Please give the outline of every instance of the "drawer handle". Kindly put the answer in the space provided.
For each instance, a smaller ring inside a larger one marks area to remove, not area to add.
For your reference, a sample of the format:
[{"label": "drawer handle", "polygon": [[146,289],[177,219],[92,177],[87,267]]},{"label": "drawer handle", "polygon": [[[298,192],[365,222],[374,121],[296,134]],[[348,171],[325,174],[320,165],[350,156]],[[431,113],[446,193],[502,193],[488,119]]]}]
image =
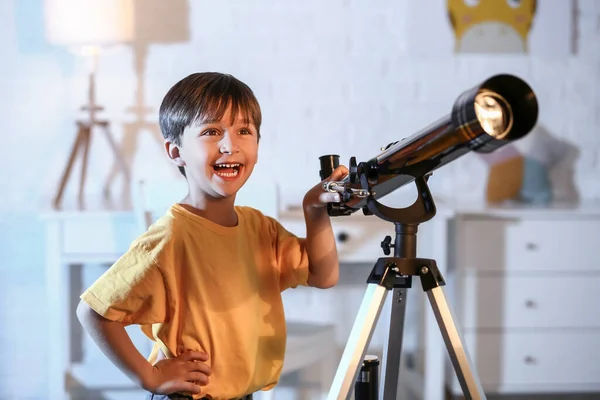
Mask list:
[{"label": "drawer handle", "polygon": [[349,237],[349,235],[345,232],[339,232],[337,236],[337,240],[342,243],[348,241]]},{"label": "drawer handle", "polygon": [[526,246],[527,250],[531,250],[533,251],[538,249],[538,248],[537,244],[533,243],[527,243]]},{"label": "drawer handle", "polygon": [[526,300],[525,304],[526,308],[535,308],[536,306],[536,305],[535,301],[531,300]]},{"label": "drawer handle", "polygon": [[536,359],[534,357],[530,356],[526,356],[524,359],[525,364],[531,365],[536,364]]}]

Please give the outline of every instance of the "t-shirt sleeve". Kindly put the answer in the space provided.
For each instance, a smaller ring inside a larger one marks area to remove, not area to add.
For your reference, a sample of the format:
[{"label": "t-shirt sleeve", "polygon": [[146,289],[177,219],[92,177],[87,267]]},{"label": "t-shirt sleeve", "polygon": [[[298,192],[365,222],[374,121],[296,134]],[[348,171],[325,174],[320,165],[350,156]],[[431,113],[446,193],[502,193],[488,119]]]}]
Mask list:
[{"label": "t-shirt sleeve", "polygon": [[166,318],[167,301],[165,281],[157,264],[146,249],[139,245],[134,245],[124,254],[102,275],[79,297],[99,314],[110,320],[122,322],[127,325],[134,324],[143,325],[164,322]]},{"label": "t-shirt sleeve", "polygon": [[298,286],[308,286],[309,268],[309,261],[306,246],[306,239],[298,237],[284,228],[279,222],[274,219],[270,218],[272,226],[272,232],[274,232],[274,240],[276,263],[279,270],[280,290],[283,291],[289,288],[294,288]]}]

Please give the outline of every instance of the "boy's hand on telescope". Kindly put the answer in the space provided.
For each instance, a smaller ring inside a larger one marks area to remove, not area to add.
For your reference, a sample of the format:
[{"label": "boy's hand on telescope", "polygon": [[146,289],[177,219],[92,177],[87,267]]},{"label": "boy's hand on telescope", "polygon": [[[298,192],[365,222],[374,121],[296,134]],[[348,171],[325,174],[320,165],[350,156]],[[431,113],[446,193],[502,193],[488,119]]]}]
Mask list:
[{"label": "boy's hand on telescope", "polygon": [[330,176],[310,189],[306,194],[303,201],[303,208],[306,210],[325,207],[327,203],[340,201],[340,194],[328,192],[323,189],[323,183],[330,181],[339,181],[348,175],[349,172],[346,166],[340,165],[334,170]]},{"label": "boy's hand on telescope", "polygon": [[177,392],[187,392],[191,394],[197,394],[201,393],[201,386],[205,386],[208,382],[208,378],[212,372],[210,367],[203,362],[208,361],[208,355],[202,352],[194,351],[190,350],[182,353],[174,358],[166,359],[168,358],[161,359],[153,366],[151,374],[144,382],[144,389],[156,394],[168,395]]}]

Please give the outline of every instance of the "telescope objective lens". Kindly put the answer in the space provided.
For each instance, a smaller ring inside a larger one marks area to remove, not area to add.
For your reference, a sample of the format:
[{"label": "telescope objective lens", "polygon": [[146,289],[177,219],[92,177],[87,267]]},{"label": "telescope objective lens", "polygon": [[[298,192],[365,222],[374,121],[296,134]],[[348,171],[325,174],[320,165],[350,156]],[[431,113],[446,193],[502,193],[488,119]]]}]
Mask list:
[{"label": "telescope objective lens", "polygon": [[507,101],[496,93],[488,91],[483,91],[475,96],[475,112],[480,125],[487,134],[497,139],[503,139],[505,135],[509,132],[512,127],[512,111]]}]

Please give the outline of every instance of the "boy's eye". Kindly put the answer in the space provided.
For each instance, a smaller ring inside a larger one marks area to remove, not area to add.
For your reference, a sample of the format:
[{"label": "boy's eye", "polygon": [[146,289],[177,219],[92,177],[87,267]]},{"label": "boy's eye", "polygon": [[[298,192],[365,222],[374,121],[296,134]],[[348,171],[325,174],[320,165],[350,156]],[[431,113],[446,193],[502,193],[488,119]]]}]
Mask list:
[{"label": "boy's eye", "polygon": [[248,129],[241,129],[239,132],[240,134],[245,135],[250,135],[253,133]]},{"label": "boy's eye", "polygon": [[204,136],[212,136],[217,135],[219,134],[218,130],[214,129],[208,129],[204,131],[203,131],[201,135]]}]

